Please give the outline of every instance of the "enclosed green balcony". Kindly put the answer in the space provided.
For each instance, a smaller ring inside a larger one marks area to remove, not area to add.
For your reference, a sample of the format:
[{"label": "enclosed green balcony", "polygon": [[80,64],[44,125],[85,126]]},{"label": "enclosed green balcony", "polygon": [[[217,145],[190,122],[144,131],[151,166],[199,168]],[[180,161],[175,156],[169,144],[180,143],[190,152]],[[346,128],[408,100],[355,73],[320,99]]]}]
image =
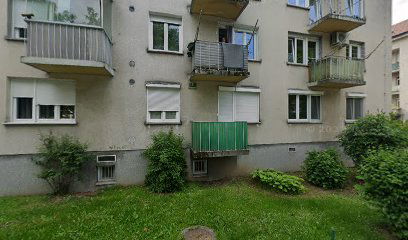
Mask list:
[{"label": "enclosed green balcony", "polygon": [[308,85],[310,89],[315,90],[336,89],[340,89],[364,85],[366,84],[364,80],[364,60],[358,60],[350,59],[342,57],[327,57],[310,63],[309,68],[309,73],[310,77]]},{"label": "enclosed green balcony", "polygon": [[191,148],[193,158],[202,158],[217,157],[230,156],[245,155],[249,154],[248,143],[248,133],[247,122],[193,122],[192,125],[192,150]]}]

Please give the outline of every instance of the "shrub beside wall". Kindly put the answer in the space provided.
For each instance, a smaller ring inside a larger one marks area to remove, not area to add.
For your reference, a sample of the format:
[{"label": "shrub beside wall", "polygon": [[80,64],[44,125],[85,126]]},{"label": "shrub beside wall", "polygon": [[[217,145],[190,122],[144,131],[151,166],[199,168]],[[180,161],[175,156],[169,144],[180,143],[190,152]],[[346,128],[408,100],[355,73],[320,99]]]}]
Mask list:
[{"label": "shrub beside wall", "polygon": [[252,178],[275,191],[281,192],[289,194],[299,194],[304,193],[306,189],[302,183],[304,179],[294,176],[288,175],[278,171],[271,169],[267,169],[263,170],[257,170],[252,173]]},{"label": "shrub beside wall", "polygon": [[33,159],[37,165],[39,165],[42,169],[39,177],[47,181],[51,187],[54,194],[60,195],[69,193],[71,184],[76,180],[80,178],[80,172],[84,163],[93,158],[87,151],[87,144],[83,144],[77,139],[71,136],[65,135],[58,137],[51,134],[46,136],[41,136],[41,144],[38,150],[39,152],[38,156],[34,157]]},{"label": "shrub beside wall", "polygon": [[361,177],[365,183],[362,187],[366,195],[377,203],[382,209],[386,217],[397,233],[402,239],[408,239],[408,150],[399,149],[391,151],[381,150],[373,153],[363,161],[360,170]]},{"label": "shrub beside wall", "polygon": [[307,181],[317,186],[322,187],[328,189],[335,189],[343,187],[348,175],[348,169],[344,165],[340,158],[339,153],[334,149],[333,148],[323,151],[313,151],[309,152],[303,166],[305,173]]},{"label": "shrub beside wall", "polygon": [[186,163],[183,145],[183,139],[181,136],[177,135],[172,132],[160,132],[152,136],[153,142],[144,153],[144,155],[148,160],[148,166],[145,184],[152,192],[161,193],[169,193],[179,191],[182,189],[186,181]]}]

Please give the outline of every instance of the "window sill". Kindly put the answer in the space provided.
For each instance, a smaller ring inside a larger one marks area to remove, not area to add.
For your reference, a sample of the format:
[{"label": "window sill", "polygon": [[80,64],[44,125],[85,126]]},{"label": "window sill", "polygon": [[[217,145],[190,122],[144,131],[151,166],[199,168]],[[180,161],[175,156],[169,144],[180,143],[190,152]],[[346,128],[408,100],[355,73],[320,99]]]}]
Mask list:
[{"label": "window sill", "polygon": [[345,123],[348,124],[352,124],[356,122],[358,120],[345,120]]},{"label": "window sill", "polygon": [[164,54],[175,55],[183,56],[185,54],[182,52],[167,51],[163,50],[155,50],[147,48],[147,52],[150,53]]},{"label": "window sill", "polygon": [[182,124],[181,120],[180,122],[147,122],[146,120],[145,125],[182,125]]},{"label": "window sill", "polygon": [[300,120],[287,120],[287,123],[290,124],[321,124],[324,122],[320,121],[316,121]]},{"label": "window sill", "polygon": [[310,8],[309,7],[305,7],[294,5],[287,3],[287,6],[290,7],[301,9],[306,10],[310,10]]},{"label": "window sill", "polygon": [[94,185],[99,186],[114,185],[115,185],[118,183],[114,180],[110,181],[104,181],[96,182],[96,184]]},{"label": "window sill", "polygon": [[3,125],[10,126],[27,125],[76,125],[79,123],[77,122],[4,122]]},{"label": "window sill", "polygon": [[253,60],[249,59],[248,58],[248,62],[255,63],[262,63],[262,59],[251,59]]},{"label": "window sill", "polygon": [[288,66],[294,66],[303,67],[307,67],[308,69],[309,65],[305,64],[301,64],[297,63],[286,62]]},{"label": "window sill", "polygon": [[248,125],[256,125],[261,124],[261,121],[257,122],[247,122]]},{"label": "window sill", "polygon": [[6,36],[5,35],[5,40],[17,42],[23,42],[27,39],[21,38],[17,38]]}]

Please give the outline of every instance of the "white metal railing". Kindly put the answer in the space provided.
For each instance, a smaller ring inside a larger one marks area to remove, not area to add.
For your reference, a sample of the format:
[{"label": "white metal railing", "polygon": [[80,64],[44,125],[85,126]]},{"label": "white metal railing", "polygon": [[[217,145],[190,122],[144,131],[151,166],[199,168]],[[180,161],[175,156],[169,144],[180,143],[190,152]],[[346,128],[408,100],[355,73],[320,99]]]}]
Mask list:
[{"label": "white metal railing", "polygon": [[358,19],[365,19],[365,0],[310,0],[310,9],[309,13],[310,24],[314,23],[318,21],[322,18],[328,15],[334,15],[348,17]]},{"label": "white metal railing", "polygon": [[222,43],[217,42],[199,41],[201,40],[195,42],[192,65],[193,65],[193,70],[204,71],[209,70],[220,71],[224,70],[233,71],[237,71],[248,72],[248,51],[246,46],[242,46],[243,56],[242,60],[243,62],[243,69],[229,69],[224,66],[224,55],[222,47]]},{"label": "white metal railing", "polygon": [[112,67],[112,41],[102,27],[74,24],[54,22],[26,20],[27,24],[26,55],[28,57],[51,58],[73,60],[80,60],[102,62]]}]

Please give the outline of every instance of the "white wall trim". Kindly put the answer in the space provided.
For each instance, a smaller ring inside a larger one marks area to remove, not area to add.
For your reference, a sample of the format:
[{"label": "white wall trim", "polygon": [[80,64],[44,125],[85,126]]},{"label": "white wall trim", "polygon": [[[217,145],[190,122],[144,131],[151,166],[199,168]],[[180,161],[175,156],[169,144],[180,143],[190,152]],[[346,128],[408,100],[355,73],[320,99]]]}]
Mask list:
[{"label": "white wall trim", "polygon": [[260,93],[261,91],[261,89],[256,87],[231,87],[219,86],[219,91],[223,91],[236,92],[256,92]]},{"label": "white wall trim", "polygon": [[288,89],[288,94],[292,94],[309,95],[320,95],[320,96],[324,95],[324,92],[320,91],[313,91],[297,89]]},{"label": "white wall trim", "polygon": [[160,83],[146,83],[146,87],[149,88],[149,87],[152,88],[175,88],[179,89],[181,88],[181,84],[177,83],[173,84],[169,83],[168,84]]},{"label": "white wall trim", "polygon": [[351,97],[358,98],[363,98],[367,97],[367,94],[363,93],[346,93],[347,98],[348,97],[350,97],[353,98]]}]

